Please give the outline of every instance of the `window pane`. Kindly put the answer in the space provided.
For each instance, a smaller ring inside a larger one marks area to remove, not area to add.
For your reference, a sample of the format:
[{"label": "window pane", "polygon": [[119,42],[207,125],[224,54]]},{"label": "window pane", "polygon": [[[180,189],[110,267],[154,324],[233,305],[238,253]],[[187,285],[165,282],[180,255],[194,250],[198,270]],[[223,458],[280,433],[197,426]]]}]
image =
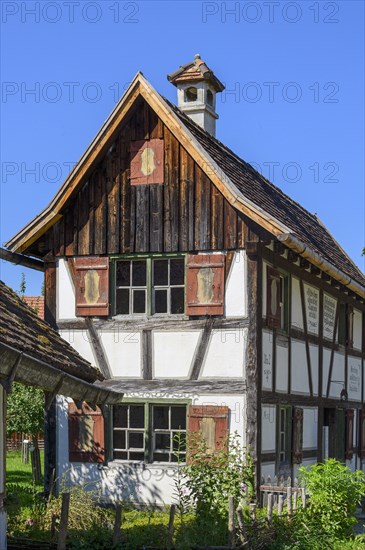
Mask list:
[{"label": "window pane", "polygon": [[173,450],[175,451],[180,450],[180,452],[185,452],[186,450],[186,433],[181,433],[180,436],[180,440],[178,441],[177,435],[178,434],[174,433],[173,440]]},{"label": "window pane", "polygon": [[183,314],[184,312],[184,288],[171,288],[171,313],[174,314]]},{"label": "window pane", "polygon": [[153,265],[153,282],[155,286],[164,286],[168,285],[168,260],[154,260]]},{"label": "window pane", "polygon": [[131,405],[130,408],[130,428],[144,428],[144,407],[142,404],[141,406]]},{"label": "window pane", "polygon": [[184,407],[172,406],[171,409],[171,429],[184,430],[186,429],[186,408]]},{"label": "window pane", "polygon": [[129,454],[130,460],[144,460],[144,453],[140,452],[130,452]]},{"label": "window pane", "polygon": [[126,447],[126,442],[125,431],[123,430],[114,430],[113,435],[113,447],[117,449],[125,449]]},{"label": "window pane", "polygon": [[169,453],[154,453],[153,457],[154,461],[167,462],[169,462]]},{"label": "window pane", "polygon": [[127,452],[115,451],[113,453],[113,458],[117,460],[126,460],[128,457]]},{"label": "window pane", "polygon": [[145,290],[133,290],[133,313],[145,313],[146,309]]},{"label": "window pane", "polygon": [[116,313],[119,314],[129,314],[129,289],[117,289],[116,296]]},{"label": "window pane", "polygon": [[113,426],[116,427],[127,427],[127,406],[125,405],[115,405],[113,408]]},{"label": "window pane", "polygon": [[158,450],[166,450],[164,449],[170,450],[170,434],[163,434],[157,433],[155,437],[155,449]]},{"label": "window pane", "polygon": [[169,427],[168,415],[169,407],[167,406],[154,406],[153,409],[153,428],[156,429],[168,429]]},{"label": "window pane", "polygon": [[155,290],[155,301],[154,312],[157,313],[166,313],[167,311],[167,290]]},{"label": "window pane", "polygon": [[119,261],[117,262],[116,271],[116,285],[119,286],[130,286],[130,261]]},{"label": "window pane", "polygon": [[140,261],[133,261],[132,264],[132,285],[135,286],[146,286],[146,263],[145,259]]},{"label": "window pane", "polygon": [[143,449],[144,447],[144,433],[142,432],[129,432],[128,436],[129,442],[128,448]]},{"label": "window pane", "polygon": [[184,283],[184,259],[180,258],[181,259],[171,259],[170,262],[170,285],[183,285]]}]

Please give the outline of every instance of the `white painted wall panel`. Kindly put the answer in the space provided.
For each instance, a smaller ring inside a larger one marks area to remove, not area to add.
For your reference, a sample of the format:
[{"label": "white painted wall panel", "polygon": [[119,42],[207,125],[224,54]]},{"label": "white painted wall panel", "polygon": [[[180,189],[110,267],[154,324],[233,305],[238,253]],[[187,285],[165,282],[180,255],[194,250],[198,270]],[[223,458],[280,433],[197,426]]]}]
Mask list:
[{"label": "white painted wall panel", "polygon": [[349,400],[356,401],[361,401],[361,366],[362,362],[361,358],[348,356],[348,361],[348,381],[347,381],[348,395]]},{"label": "white painted wall panel", "polygon": [[345,379],[345,358],[344,354],[341,354],[335,351],[333,366],[329,396],[335,398],[339,399],[341,391],[344,387]]},{"label": "white painted wall panel", "polygon": [[66,260],[60,259],[57,263],[57,291],[56,295],[57,299],[57,319],[61,320],[68,319],[76,319],[75,310],[75,290],[67,264]]},{"label": "white painted wall panel", "polygon": [[319,357],[318,346],[310,344],[309,347],[310,353],[311,369],[313,392],[314,395],[318,395],[318,391],[319,376],[318,374],[319,370],[318,359]]},{"label": "white painted wall panel", "polygon": [[262,334],[262,389],[272,391],[273,379],[272,373],[273,371],[273,335],[271,331],[264,330]]},{"label": "white painted wall panel", "polygon": [[226,378],[233,377],[244,377],[245,371],[244,367],[247,333],[247,329],[223,329],[219,330],[213,330],[210,339],[200,378],[207,378],[222,377]]},{"label": "white painted wall panel", "polygon": [[268,452],[276,452],[276,405],[262,405],[261,412],[262,410],[262,429],[261,444],[263,453]]},{"label": "white painted wall panel", "polygon": [[247,271],[246,267],[247,263],[245,251],[237,251],[234,255],[226,284],[225,297],[225,313],[227,317],[242,317],[247,316],[247,280],[246,275]]},{"label": "white painted wall panel", "polygon": [[168,331],[152,331],[153,353],[153,372],[155,378],[187,378],[189,373],[192,362],[201,331],[195,331],[174,332]]},{"label": "white painted wall panel", "polygon": [[362,348],[362,335],[363,331],[362,326],[362,315],[360,311],[355,309],[354,310],[353,335],[353,345],[355,349],[361,350]]},{"label": "white painted wall panel", "polygon": [[308,374],[307,359],[305,343],[297,340],[291,340],[291,392],[299,394],[309,394],[309,385]]},{"label": "white painted wall panel", "polygon": [[139,378],[142,376],[141,355],[141,332],[125,332],[114,330],[116,331],[99,331],[99,336],[113,377]]},{"label": "white painted wall panel", "polygon": [[89,339],[89,335],[87,330],[76,330],[73,329],[69,330],[63,330],[59,331],[59,334],[76,349],[77,352],[94,366],[98,365],[97,364]]},{"label": "white painted wall panel", "polygon": [[327,388],[329,373],[330,360],[331,356],[331,352],[328,348],[323,348],[323,375],[322,392],[322,396],[326,396],[327,392]]},{"label": "white painted wall panel", "polygon": [[288,376],[289,368],[288,364],[289,358],[289,352],[288,345],[284,346],[283,344],[279,345],[277,342],[276,351],[276,391],[281,392],[288,393]]},{"label": "white painted wall panel", "polygon": [[318,418],[318,409],[314,407],[303,407],[303,449],[316,449],[317,447]]},{"label": "white painted wall panel", "polygon": [[301,299],[300,290],[300,283],[298,278],[292,277],[291,281],[292,293],[291,291],[292,296],[291,307],[291,325],[295,328],[302,330],[304,330],[303,315]]}]

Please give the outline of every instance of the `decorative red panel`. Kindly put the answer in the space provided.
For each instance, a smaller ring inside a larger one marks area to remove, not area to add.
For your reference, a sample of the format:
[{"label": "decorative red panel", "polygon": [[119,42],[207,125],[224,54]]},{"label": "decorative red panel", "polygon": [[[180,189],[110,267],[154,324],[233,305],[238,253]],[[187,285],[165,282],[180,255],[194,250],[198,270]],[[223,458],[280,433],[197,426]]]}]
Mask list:
[{"label": "decorative red panel", "polygon": [[109,316],[109,258],[105,257],[97,257],[77,257],[74,262],[75,272],[76,316]]},{"label": "decorative red panel", "polygon": [[151,139],[131,142],[131,160],[130,181],[131,185],[154,184],[160,184],[164,183],[164,153],[163,140],[159,139]]},{"label": "decorative red panel", "polygon": [[105,453],[104,422],[104,418],[100,408],[96,406],[95,410],[84,402],[79,409],[75,403],[69,403],[68,408],[69,447],[69,462],[103,462]]},{"label": "decorative red panel", "polygon": [[229,408],[225,406],[202,405],[196,406],[190,405],[188,411],[188,434],[196,433],[200,432],[206,443],[208,454],[212,454],[226,443],[226,439],[228,435],[228,428]]},{"label": "decorative red panel", "polygon": [[187,262],[187,269],[186,282],[187,286],[186,307],[186,315],[224,315],[224,290],[225,256],[222,254],[198,254],[196,255],[188,255]]},{"label": "decorative red panel", "polygon": [[281,315],[280,292],[280,275],[278,271],[268,266],[267,269],[267,325],[272,328],[280,328],[281,324]]}]

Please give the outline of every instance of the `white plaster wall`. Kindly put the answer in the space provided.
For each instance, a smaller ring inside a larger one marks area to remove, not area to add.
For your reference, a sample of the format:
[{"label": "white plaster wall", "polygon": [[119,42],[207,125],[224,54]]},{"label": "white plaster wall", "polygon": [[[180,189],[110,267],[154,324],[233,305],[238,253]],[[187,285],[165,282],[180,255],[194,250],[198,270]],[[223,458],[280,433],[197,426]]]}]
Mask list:
[{"label": "white plaster wall", "polygon": [[269,452],[276,452],[276,405],[262,405],[261,409],[262,419],[262,432],[261,439],[262,453]]},{"label": "white plaster wall", "polygon": [[57,263],[57,271],[56,269],[57,276],[57,294],[56,292],[57,300],[57,320],[71,319],[76,319],[75,310],[75,291],[73,282],[66,261],[60,258]]},{"label": "white plaster wall", "polygon": [[314,395],[318,395],[318,389],[319,379],[318,375],[319,369],[318,363],[319,353],[318,346],[310,344],[309,347],[310,353],[311,369],[313,392]]},{"label": "white plaster wall", "polygon": [[207,351],[202,368],[201,378],[220,378],[239,377],[243,378],[245,374],[245,355],[247,335],[247,329],[222,329],[220,330],[213,330],[209,342]]},{"label": "white plaster wall", "polygon": [[[114,502],[124,500],[129,500],[137,503],[161,505],[175,502],[174,493],[175,488],[174,479],[176,472],[176,466],[163,464],[126,463],[115,461],[110,462],[106,465],[73,463],[68,462],[68,433],[67,398],[57,395],[57,455],[58,489],[61,483],[80,484],[84,483],[87,489],[96,489],[106,502]],[[190,398],[193,404],[228,406],[230,408],[229,427],[231,433],[236,431],[240,437],[243,447],[245,443],[245,397],[241,395],[206,395],[190,394],[184,394],[183,398]],[[148,398],[161,398],[158,392],[148,392]],[[135,392],[134,397],[146,397],[145,392]],[[178,397],[175,395],[165,396],[168,403],[168,397]],[[132,393],[125,396],[131,397]]]},{"label": "white plaster wall", "polygon": [[271,482],[273,482],[273,478],[275,477],[276,464],[272,462],[268,463],[262,463],[261,468],[261,474],[265,479],[266,482],[269,475],[271,478]]},{"label": "white plaster wall", "polygon": [[315,407],[303,407],[303,449],[317,449],[317,442],[318,420],[318,409]]},{"label": "white plaster wall", "polygon": [[307,363],[306,348],[305,343],[296,340],[292,340],[291,345],[291,392],[298,394],[309,394],[309,389],[308,370]]},{"label": "white plaster wall", "polygon": [[292,277],[291,280],[292,295],[291,308],[291,325],[295,328],[302,330],[304,330],[303,316],[301,300],[300,289],[300,283],[298,278]]},{"label": "white plaster wall", "polygon": [[198,330],[194,331],[182,331],[178,332],[166,331],[152,331],[153,361],[153,376],[156,378],[187,378],[189,374],[190,369],[199,337],[201,331]]},{"label": "white plaster wall", "polygon": [[288,366],[289,354],[288,345],[284,346],[283,344],[279,345],[277,341],[276,350],[276,391],[281,392],[288,393]]},{"label": "white plaster wall", "polygon": [[114,377],[140,378],[142,376],[141,357],[141,334],[138,330],[137,332],[107,331],[98,331],[98,332],[104,351],[106,357],[110,367],[113,378]]},{"label": "white plaster wall", "polygon": [[225,298],[225,313],[227,317],[242,317],[247,316],[247,276],[246,278],[247,270],[247,261],[245,251],[237,251],[234,255],[226,283]]},{"label": "white plaster wall", "polygon": [[273,379],[272,373],[273,369],[273,335],[271,331],[264,330],[262,334],[262,389],[272,391]]},{"label": "white plaster wall", "polygon": [[312,286],[304,283],[304,296],[306,312],[307,326],[308,332],[314,334],[318,335],[319,325],[319,290]]},{"label": "white plaster wall", "polygon": [[322,392],[322,396],[326,396],[329,373],[329,368],[331,355],[331,351],[327,348],[323,348],[323,375]]},{"label": "white plaster wall", "polygon": [[361,369],[362,362],[361,358],[348,356],[348,381],[347,379],[348,396],[349,400],[356,401],[361,401],[361,375],[362,367]]},{"label": "white plaster wall", "polygon": [[69,330],[63,330],[59,331],[60,336],[70,343],[79,354],[93,365],[96,366],[97,364],[92,348],[89,338],[88,330],[79,330],[71,329]]},{"label": "white plaster wall", "polygon": [[334,358],[333,367],[330,388],[329,396],[335,398],[339,399],[341,391],[344,387],[345,377],[345,358],[344,354],[341,354],[335,351]]},{"label": "white plaster wall", "polygon": [[353,347],[356,349],[361,350],[362,348],[362,315],[360,311],[355,309],[354,310],[353,332]]}]

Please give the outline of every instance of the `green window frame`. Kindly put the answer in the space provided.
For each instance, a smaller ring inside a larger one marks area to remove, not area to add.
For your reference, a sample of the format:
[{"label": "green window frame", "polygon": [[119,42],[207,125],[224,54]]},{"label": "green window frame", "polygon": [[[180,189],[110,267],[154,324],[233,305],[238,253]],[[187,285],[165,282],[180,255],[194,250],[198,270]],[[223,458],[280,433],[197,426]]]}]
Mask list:
[{"label": "green window frame", "polygon": [[180,254],[173,254],[169,255],[134,255],[112,257],[111,293],[112,311],[114,316],[118,315],[129,318],[158,316],[169,317],[185,317],[186,294],[186,255]]},{"label": "green window frame", "polygon": [[[139,401],[133,400],[112,407],[110,436],[111,446],[110,459],[120,462],[128,462],[135,461],[149,463],[184,463],[186,456],[185,441],[187,430],[187,416],[189,400],[180,400],[164,402],[160,400]],[[181,433],[181,443],[179,449],[174,436]],[[179,450],[179,461],[177,456]]]}]

